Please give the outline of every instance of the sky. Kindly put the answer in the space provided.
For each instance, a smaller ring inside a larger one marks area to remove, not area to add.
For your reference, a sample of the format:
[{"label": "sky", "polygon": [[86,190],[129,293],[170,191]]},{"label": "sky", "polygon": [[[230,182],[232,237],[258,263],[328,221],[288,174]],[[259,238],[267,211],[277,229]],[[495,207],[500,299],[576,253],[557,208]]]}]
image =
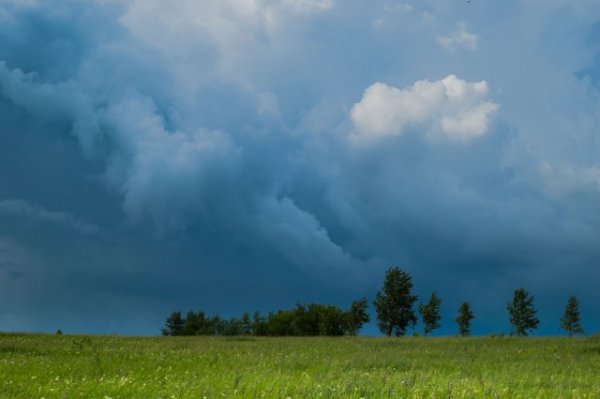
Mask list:
[{"label": "sky", "polygon": [[[595,0],[422,0],[418,1],[370,0],[87,0],[0,0],[0,330],[78,333],[158,335],[167,315],[174,310],[199,310],[228,317],[255,310],[263,312],[314,302],[346,306],[364,295],[373,300],[388,267],[397,266],[411,274],[420,302],[436,291],[442,300],[442,335],[456,334],[455,318],[461,302],[470,301],[474,312],[473,331],[476,335],[510,331],[506,306],[516,288],[524,287],[534,296],[540,322],[536,335],[560,335],[559,318],[570,294],[579,297],[584,327],[589,334],[600,330],[600,4]],[[377,335],[373,322],[362,333]]]}]

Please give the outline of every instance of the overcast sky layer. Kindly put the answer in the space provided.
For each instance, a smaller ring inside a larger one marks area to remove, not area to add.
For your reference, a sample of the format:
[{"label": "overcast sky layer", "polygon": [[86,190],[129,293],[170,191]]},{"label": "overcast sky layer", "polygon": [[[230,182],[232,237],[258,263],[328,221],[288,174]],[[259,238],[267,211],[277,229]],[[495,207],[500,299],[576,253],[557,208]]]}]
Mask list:
[{"label": "overcast sky layer", "polygon": [[[600,4],[595,0],[421,1],[363,0],[89,0],[0,0],[0,330],[157,334],[170,310],[200,309],[228,317],[255,310],[266,311],[312,302],[346,305],[363,295],[373,299],[389,266],[398,266],[412,274],[416,292],[423,301],[435,290],[442,299],[442,334],[455,334],[455,314],[462,301],[470,301],[476,315],[472,330],[479,334],[509,330],[506,306],[515,288],[524,287],[535,296],[541,322],[538,334],[559,335],[559,319],[569,295],[579,296],[585,330],[600,330],[600,91]],[[377,334],[373,324],[364,332]]]}]

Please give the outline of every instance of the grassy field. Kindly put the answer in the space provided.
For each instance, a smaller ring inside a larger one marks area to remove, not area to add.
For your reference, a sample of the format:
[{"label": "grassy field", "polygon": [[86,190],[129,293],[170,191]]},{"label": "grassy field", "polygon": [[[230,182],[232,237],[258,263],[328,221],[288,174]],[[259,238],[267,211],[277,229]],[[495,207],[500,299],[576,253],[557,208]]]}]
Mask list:
[{"label": "grassy field", "polygon": [[156,338],[101,337],[0,334],[0,397],[7,398],[271,398],[500,398],[600,398],[600,338],[563,339],[559,338],[529,339],[505,338],[391,338],[210,338],[206,337]]}]

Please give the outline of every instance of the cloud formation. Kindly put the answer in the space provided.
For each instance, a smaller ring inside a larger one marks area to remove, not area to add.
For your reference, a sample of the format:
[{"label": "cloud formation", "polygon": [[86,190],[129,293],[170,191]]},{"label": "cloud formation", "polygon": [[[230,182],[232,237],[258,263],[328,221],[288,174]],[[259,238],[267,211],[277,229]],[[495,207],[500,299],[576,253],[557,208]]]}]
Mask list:
[{"label": "cloud formation", "polygon": [[8,199],[0,201],[0,217],[10,217],[12,216],[28,220],[34,223],[47,223],[61,225],[72,229],[84,235],[94,235],[99,232],[97,227],[78,219],[71,214],[63,212],[49,211],[38,206],[34,205],[22,200],[12,200]]},{"label": "cloud formation", "polygon": [[[0,171],[0,238],[13,274],[12,309],[0,297],[1,323],[46,329],[54,309],[72,309],[77,318],[61,320],[82,330],[109,331],[84,316],[98,311],[115,331],[139,332],[162,323],[163,314],[175,308],[205,306],[209,312],[236,313],[242,305],[267,310],[305,300],[341,302],[376,291],[386,266],[399,265],[412,273],[422,296],[436,289],[448,304],[447,315],[464,299],[480,304],[482,328],[498,328],[499,310],[485,304],[503,303],[513,286],[529,285],[548,307],[575,289],[588,304],[599,298],[595,286],[600,221],[596,215],[598,202],[597,47],[588,39],[597,29],[592,2],[518,2],[519,7],[477,4],[460,6],[448,0],[415,3],[305,0],[210,1],[106,0],[41,2],[8,1],[0,3]],[[32,315],[30,322],[17,317],[19,312]],[[130,314],[144,314],[133,323]]]},{"label": "cloud formation", "polygon": [[432,82],[425,80],[416,81],[410,88],[400,89],[381,83],[375,83],[366,89],[361,100],[352,107],[351,117],[357,132],[356,139],[366,141],[389,136],[398,136],[410,131],[420,131],[432,140],[446,139],[459,142],[467,142],[487,133],[491,118],[500,107],[488,98],[489,87],[485,81],[470,83],[451,75],[441,80]]},{"label": "cloud formation", "polygon": [[459,24],[457,30],[447,35],[437,37],[437,40],[440,45],[447,50],[453,52],[460,48],[463,48],[469,50],[476,50],[478,46],[478,36],[468,31],[464,24]]}]

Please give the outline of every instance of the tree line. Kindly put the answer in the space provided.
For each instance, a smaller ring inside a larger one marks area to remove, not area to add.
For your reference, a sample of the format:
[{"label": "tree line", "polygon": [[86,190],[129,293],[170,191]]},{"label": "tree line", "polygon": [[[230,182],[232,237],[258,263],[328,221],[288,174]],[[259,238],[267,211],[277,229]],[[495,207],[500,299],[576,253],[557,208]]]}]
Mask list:
[{"label": "tree line", "polygon": [[[386,273],[382,290],[377,293],[374,303],[377,316],[377,324],[381,332],[388,336],[394,335],[403,337],[409,327],[415,327],[418,320],[415,307],[418,297],[412,294],[413,283],[410,274],[396,267],[388,269]],[[534,297],[522,288],[514,290],[513,299],[506,305],[511,325],[511,335],[526,336],[538,327],[540,321],[536,316],[537,311],[534,305]],[[441,317],[440,310],[441,300],[434,291],[426,303],[419,304],[417,309],[423,324],[423,334],[427,335],[441,326]],[[572,295],[568,300],[565,310],[560,320],[560,327],[571,336],[584,333],[582,326],[578,299]],[[465,302],[460,305],[456,319],[459,336],[469,336],[471,329],[471,321],[476,318],[469,302]]]},{"label": "tree line", "polygon": [[209,317],[202,311],[195,312],[190,310],[184,318],[179,311],[172,312],[165,322],[165,326],[162,330],[162,335],[175,336],[204,335],[231,336],[245,335],[264,336],[350,336],[356,335],[363,325],[370,321],[367,298],[362,298],[352,302],[350,308],[345,310],[333,305],[312,304],[306,305],[299,304],[293,309],[270,312],[265,316],[256,311],[251,317],[247,311],[239,318],[224,319],[217,315]]},{"label": "tree line", "polygon": [[[269,312],[265,317],[256,311],[252,317],[246,311],[240,318],[224,319],[217,315],[209,317],[202,311],[197,312],[189,311],[185,317],[178,311],[172,312],[167,319],[161,334],[171,336],[200,335],[216,335],[229,336],[244,335],[267,336],[348,336],[356,335],[365,323],[370,321],[367,298],[362,298],[353,302],[348,310],[344,310],[336,306],[316,304],[303,305],[299,304],[294,309]],[[388,336],[404,336],[409,328],[415,328],[418,321],[417,311],[422,322],[424,335],[428,335],[441,326],[441,317],[440,308],[442,301],[434,291],[427,302],[415,306],[419,296],[412,294],[413,285],[411,275],[397,267],[392,267],[386,272],[382,289],[376,293],[376,297],[373,303],[377,317],[377,325],[382,333]],[[538,327],[539,321],[536,316],[537,311],[534,305],[534,297],[522,288],[514,290],[513,298],[507,306],[511,328],[510,335],[525,336]],[[578,299],[574,296],[570,296],[560,322],[560,327],[571,336],[584,333],[582,326]],[[460,305],[455,319],[458,335],[469,336],[471,331],[471,322],[476,317],[469,302],[465,302]]]}]

